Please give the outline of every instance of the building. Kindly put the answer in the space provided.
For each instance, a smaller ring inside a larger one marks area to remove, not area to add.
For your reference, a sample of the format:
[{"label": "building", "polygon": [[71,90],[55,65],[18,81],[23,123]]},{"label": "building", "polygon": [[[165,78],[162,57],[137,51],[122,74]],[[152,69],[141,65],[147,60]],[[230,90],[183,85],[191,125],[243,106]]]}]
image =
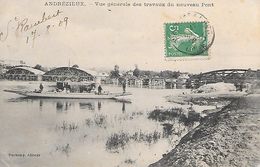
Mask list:
[{"label": "building", "polygon": [[126,72],[125,75],[128,76],[133,76],[134,73],[133,70],[130,70]]},{"label": "building", "polygon": [[176,89],[177,87],[177,79],[171,78],[167,79],[165,79],[165,88],[168,89]]},{"label": "building", "polygon": [[23,80],[32,81],[41,80],[44,73],[43,71],[35,69],[31,67],[27,66],[17,66],[19,67],[14,67],[10,69],[4,74],[4,78],[5,78],[9,80]]},{"label": "building", "polygon": [[5,60],[1,59],[0,62],[0,79],[3,79],[4,78],[4,74],[10,69],[17,66],[27,66],[25,65],[26,63],[24,61],[20,60],[19,61],[15,60],[7,60],[9,59]]},{"label": "building", "polygon": [[177,79],[176,84],[176,88],[179,89],[185,89],[186,88],[186,84],[190,77],[189,78],[189,73],[181,73],[179,77]]},{"label": "building", "polygon": [[46,81],[61,81],[68,80],[68,79],[72,81],[78,82],[83,81],[95,81],[97,73],[93,71],[89,70],[85,70],[77,68],[71,67],[59,67],[54,69],[53,69],[47,72],[43,75],[43,80]]},{"label": "building", "polygon": [[106,72],[99,72],[98,74],[97,72],[96,78],[96,82],[100,84],[105,84],[107,79],[109,76],[110,75]]},{"label": "building", "polygon": [[142,79],[135,76],[131,76],[133,77],[128,77],[127,80],[127,85],[130,87],[137,87],[141,88],[142,86]]}]

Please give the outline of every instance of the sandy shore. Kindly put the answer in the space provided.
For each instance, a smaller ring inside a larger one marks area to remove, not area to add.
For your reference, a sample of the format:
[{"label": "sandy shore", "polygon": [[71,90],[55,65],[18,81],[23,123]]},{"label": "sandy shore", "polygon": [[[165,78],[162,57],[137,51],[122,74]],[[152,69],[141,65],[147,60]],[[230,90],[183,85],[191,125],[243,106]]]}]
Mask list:
[{"label": "sandy shore", "polygon": [[260,95],[249,95],[251,96],[239,97],[235,97],[229,98],[232,102],[221,110],[210,114],[203,119],[200,125],[191,131],[181,139],[180,143],[170,152],[164,155],[162,159],[155,163],[150,165],[149,167],[174,167],[172,166],[181,167],[215,167],[219,166],[228,167],[257,167],[260,163],[260,99]]}]

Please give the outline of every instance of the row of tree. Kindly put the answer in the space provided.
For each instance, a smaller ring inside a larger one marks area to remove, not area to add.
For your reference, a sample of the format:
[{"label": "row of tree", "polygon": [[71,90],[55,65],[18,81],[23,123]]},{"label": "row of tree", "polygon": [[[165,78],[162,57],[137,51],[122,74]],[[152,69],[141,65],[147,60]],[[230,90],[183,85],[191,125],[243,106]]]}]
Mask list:
[{"label": "row of tree", "polygon": [[[179,71],[174,71],[166,70],[158,72],[149,70],[140,70],[136,64],[135,67],[135,68],[133,72],[133,76],[138,77],[157,77],[155,76],[166,78],[178,78],[180,76],[181,72]],[[121,77],[120,74],[119,70],[119,66],[117,65],[115,65],[114,68],[115,69],[110,72],[110,77],[113,78],[117,78]]]},{"label": "row of tree", "polygon": [[[135,65],[135,69],[133,71],[133,76],[138,77],[156,77],[171,78],[178,78],[180,76],[181,72],[177,71],[174,71],[166,70],[158,72],[149,70],[140,70],[137,65]],[[110,73],[110,77],[113,78],[119,78],[121,77],[118,65],[115,65],[113,70]],[[39,64],[38,64],[33,68],[43,71],[48,71],[48,69]],[[71,67],[75,68],[79,68],[80,67],[76,64]]]}]

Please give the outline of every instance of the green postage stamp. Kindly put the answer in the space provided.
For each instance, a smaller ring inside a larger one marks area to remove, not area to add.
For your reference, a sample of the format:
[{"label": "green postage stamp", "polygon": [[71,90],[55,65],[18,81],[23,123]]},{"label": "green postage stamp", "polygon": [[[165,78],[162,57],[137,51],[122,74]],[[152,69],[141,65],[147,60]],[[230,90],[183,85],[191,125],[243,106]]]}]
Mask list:
[{"label": "green postage stamp", "polygon": [[165,57],[168,58],[173,58],[194,57],[208,57],[209,39],[208,40],[207,22],[201,22],[192,22],[170,23],[165,23],[164,27],[165,31]]}]

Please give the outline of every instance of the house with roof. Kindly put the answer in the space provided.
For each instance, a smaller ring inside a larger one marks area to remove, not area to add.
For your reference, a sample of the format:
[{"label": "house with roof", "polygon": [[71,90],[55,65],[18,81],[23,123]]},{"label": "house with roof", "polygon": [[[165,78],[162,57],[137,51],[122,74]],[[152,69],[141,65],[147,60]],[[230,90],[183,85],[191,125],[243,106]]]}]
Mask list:
[{"label": "house with roof", "polygon": [[42,77],[44,73],[43,71],[36,69],[33,68],[28,66],[17,66],[12,68],[11,68],[5,72],[4,77],[5,78],[9,80],[22,80],[33,81],[42,80]]}]

